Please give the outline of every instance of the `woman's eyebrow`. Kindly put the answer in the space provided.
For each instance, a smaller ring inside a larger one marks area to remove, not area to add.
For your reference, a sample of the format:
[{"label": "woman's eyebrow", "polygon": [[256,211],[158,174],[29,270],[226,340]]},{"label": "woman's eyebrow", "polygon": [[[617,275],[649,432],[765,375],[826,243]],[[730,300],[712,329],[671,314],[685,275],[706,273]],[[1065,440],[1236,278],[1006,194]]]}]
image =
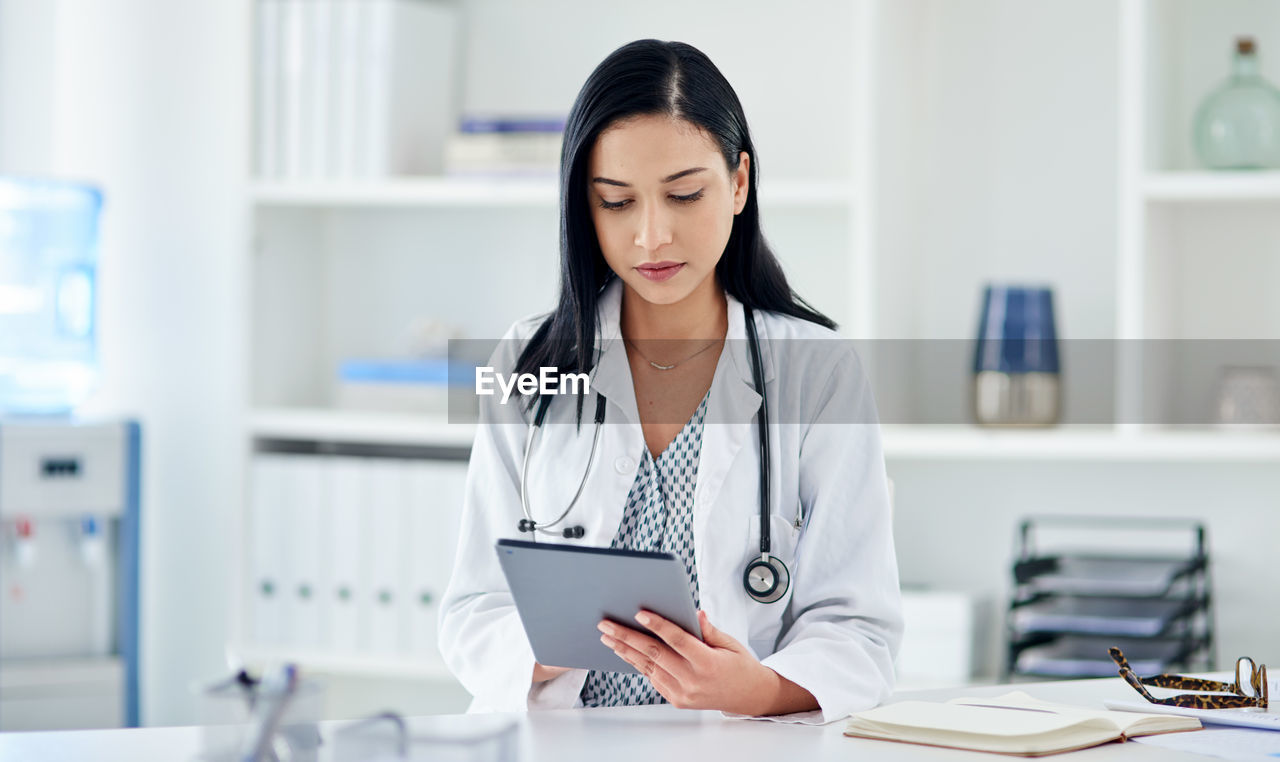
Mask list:
[{"label": "woman's eyebrow", "polygon": [[[689,175],[699,172],[705,171],[705,167],[696,167],[681,171],[666,177],[661,180],[662,183],[668,183]],[[592,183],[598,183],[622,187],[631,187],[629,183],[625,183],[620,181],[602,177],[596,177],[592,179]]]}]

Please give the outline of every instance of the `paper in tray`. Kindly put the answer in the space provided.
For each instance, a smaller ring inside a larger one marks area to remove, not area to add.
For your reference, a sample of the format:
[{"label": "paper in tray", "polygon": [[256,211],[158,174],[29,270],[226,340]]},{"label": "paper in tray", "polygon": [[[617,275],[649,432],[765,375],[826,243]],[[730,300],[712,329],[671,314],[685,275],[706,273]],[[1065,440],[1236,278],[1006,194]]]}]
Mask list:
[{"label": "paper in tray", "polygon": [[1134,671],[1140,675],[1152,675],[1167,671],[1169,665],[1181,661],[1188,651],[1188,641],[1180,639],[1131,639],[1100,636],[1086,636],[1066,635],[1051,643],[1026,648],[1017,656],[1016,671],[1025,674],[1077,677],[1088,676],[1114,676],[1119,670],[1108,654],[1108,647],[1115,646],[1121,648]]},{"label": "paper in tray", "polygon": [[1194,559],[1152,559],[1074,556],[1064,556],[1058,559],[1055,569],[1035,577],[1029,582],[1035,591],[1082,595],[1154,597],[1166,595],[1179,577],[1187,573],[1195,563]]},{"label": "paper in tray", "polygon": [[1151,637],[1164,633],[1173,621],[1189,612],[1197,601],[1185,599],[1079,598],[1052,598],[1015,608],[1012,614],[1014,628],[1022,632],[1057,632],[1120,636]]}]

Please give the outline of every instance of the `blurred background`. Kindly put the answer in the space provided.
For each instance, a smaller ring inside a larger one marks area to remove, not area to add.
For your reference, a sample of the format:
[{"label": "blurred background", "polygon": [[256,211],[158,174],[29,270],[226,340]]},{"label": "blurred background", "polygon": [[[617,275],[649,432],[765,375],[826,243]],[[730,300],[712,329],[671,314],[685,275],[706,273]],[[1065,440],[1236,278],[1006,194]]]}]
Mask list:
[{"label": "blurred background", "polygon": [[446,362],[449,339],[497,339],[515,319],[553,306],[558,258],[557,165],[563,119],[590,70],[619,45],[644,37],[690,42],[714,60],[741,98],[757,148],[763,227],[797,291],[862,344],[880,409],[909,631],[898,663],[901,688],[1114,673],[1102,647],[1120,638],[1139,672],[1229,665],[1240,654],[1274,660],[1280,637],[1280,583],[1275,560],[1280,501],[1280,308],[1273,296],[1280,273],[1280,4],[1258,0],[816,0],[800,9],[768,2],[649,2],[635,8],[575,0],[0,0],[0,711],[0,730],[200,723],[211,716],[201,687],[236,670],[293,661],[325,680],[325,714],[347,718],[389,706],[411,714],[464,711],[469,697],[444,668],[435,645],[436,603],[447,582],[473,424],[447,404],[449,385],[470,382]]}]

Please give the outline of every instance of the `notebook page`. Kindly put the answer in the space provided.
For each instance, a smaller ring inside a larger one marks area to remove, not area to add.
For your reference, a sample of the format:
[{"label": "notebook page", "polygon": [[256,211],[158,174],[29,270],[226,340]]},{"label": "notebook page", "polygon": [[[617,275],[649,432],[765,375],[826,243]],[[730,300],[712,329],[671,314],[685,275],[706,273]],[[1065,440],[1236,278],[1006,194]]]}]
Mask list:
[{"label": "notebook page", "polygon": [[1144,713],[1113,711],[1082,706],[1044,702],[1021,691],[1015,691],[993,698],[962,698],[954,699],[948,703],[963,705],[981,705],[1053,712],[1062,717],[1102,719],[1114,725],[1117,731],[1129,735],[1130,731],[1145,732],[1180,729],[1191,729],[1199,726],[1199,722],[1185,722],[1171,718],[1165,713],[1148,712]]}]

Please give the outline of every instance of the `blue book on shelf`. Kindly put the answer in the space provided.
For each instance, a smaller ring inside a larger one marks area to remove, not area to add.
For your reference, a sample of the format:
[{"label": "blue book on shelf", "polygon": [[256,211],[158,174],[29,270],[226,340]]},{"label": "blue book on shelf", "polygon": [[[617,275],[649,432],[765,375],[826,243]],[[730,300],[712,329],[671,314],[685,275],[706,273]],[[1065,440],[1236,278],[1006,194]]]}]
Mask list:
[{"label": "blue book on shelf", "polygon": [[483,116],[467,116],[460,119],[459,132],[465,134],[513,133],[520,132],[531,133],[562,133],[565,126],[565,117],[505,117]]},{"label": "blue book on shelf", "polygon": [[431,386],[468,386],[474,384],[475,366],[464,363],[450,363],[447,357],[419,359],[356,359],[344,361],[339,366],[339,377],[342,382],[359,383],[409,384]]}]

